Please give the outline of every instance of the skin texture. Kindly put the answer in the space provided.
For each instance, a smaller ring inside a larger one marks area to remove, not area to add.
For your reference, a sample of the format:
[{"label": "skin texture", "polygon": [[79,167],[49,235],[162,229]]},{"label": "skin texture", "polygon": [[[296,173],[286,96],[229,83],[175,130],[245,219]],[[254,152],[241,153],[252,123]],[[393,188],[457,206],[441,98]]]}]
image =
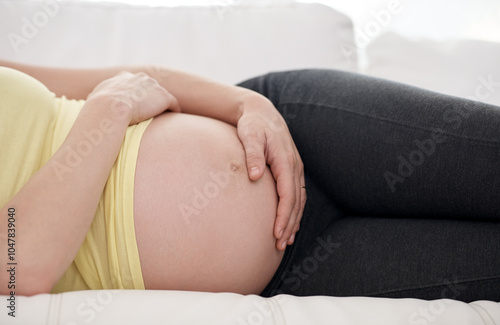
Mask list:
[{"label": "skin texture", "polygon": [[276,249],[273,230],[278,200],[275,181],[268,167],[259,181],[250,181],[247,175],[244,150],[237,136],[235,127],[220,121],[204,117],[177,113],[165,113],[151,121],[142,139],[136,169],[134,207],[136,236],[146,289],[190,290],[219,292],[226,291],[247,294],[258,294],[263,290],[274,274],[283,256],[283,252]]}]

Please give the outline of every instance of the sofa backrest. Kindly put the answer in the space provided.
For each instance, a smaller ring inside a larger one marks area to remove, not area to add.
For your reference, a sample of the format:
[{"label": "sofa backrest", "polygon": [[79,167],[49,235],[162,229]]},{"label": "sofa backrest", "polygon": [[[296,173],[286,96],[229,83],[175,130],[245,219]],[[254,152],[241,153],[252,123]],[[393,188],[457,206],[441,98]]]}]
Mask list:
[{"label": "sofa backrest", "polygon": [[5,36],[0,39],[0,59],[59,67],[95,67],[134,64],[159,64],[199,74],[224,82],[234,83],[253,76],[271,71],[301,68],[332,68],[355,71],[357,67],[357,61],[343,53],[341,44],[354,44],[353,27],[349,18],[329,7],[317,4],[303,4],[288,0],[274,1],[219,1],[208,7],[161,7],[135,6],[114,3],[49,0],[32,1],[26,0],[0,0],[0,28]]}]

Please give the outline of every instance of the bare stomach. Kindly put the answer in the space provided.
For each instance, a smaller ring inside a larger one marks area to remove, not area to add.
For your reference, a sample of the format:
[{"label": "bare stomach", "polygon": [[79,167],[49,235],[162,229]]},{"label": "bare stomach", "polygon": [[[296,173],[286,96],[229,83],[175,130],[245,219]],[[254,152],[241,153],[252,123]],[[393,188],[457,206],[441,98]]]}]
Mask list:
[{"label": "bare stomach", "polygon": [[273,231],[277,205],[276,184],[268,167],[263,178],[255,182],[248,180],[244,151],[233,126],[210,118],[177,113],[167,113],[155,118],[149,125],[142,138],[136,167],[134,207],[136,237],[143,276],[146,289],[180,290],[242,293],[243,294],[260,293],[271,279],[284,254],[276,249]]}]

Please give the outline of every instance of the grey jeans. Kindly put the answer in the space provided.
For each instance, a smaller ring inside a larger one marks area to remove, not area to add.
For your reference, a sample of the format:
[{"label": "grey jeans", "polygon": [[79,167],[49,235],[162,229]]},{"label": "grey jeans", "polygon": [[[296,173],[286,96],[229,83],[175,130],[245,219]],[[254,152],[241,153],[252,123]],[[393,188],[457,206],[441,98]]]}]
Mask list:
[{"label": "grey jeans", "polygon": [[269,98],[285,119],[304,163],[308,198],[300,230],[295,243],[287,249],[280,267],[262,295],[267,296],[283,293],[302,296],[310,295],[393,297],[406,297],[428,299],[450,298],[469,302],[482,299],[500,301],[500,107],[443,95],[398,83],[345,72],[325,70],[303,70],[267,74],[244,82],[239,85],[252,89]]}]

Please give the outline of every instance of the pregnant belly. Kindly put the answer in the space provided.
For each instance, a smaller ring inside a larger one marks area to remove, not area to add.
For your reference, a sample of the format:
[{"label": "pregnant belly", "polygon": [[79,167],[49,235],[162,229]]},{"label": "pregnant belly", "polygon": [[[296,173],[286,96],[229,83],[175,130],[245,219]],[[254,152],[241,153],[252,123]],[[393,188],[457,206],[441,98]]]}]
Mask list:
[{"label": "pregnant belly", "polygon": [[225,291],[245,294],[260,293],[275,273],[283,256],[275,247],[273,231],[277,205],[276,185],[269,169],[265,171],[263,178],[255,182],[248,179],[244,151],[233,126],[210,118],[178,113],[165,113],[154,119],[146,130],[141,141],[136,169],[134,207],[136,236],[144,281],[146,289],[184,290],[220,292]]}]

